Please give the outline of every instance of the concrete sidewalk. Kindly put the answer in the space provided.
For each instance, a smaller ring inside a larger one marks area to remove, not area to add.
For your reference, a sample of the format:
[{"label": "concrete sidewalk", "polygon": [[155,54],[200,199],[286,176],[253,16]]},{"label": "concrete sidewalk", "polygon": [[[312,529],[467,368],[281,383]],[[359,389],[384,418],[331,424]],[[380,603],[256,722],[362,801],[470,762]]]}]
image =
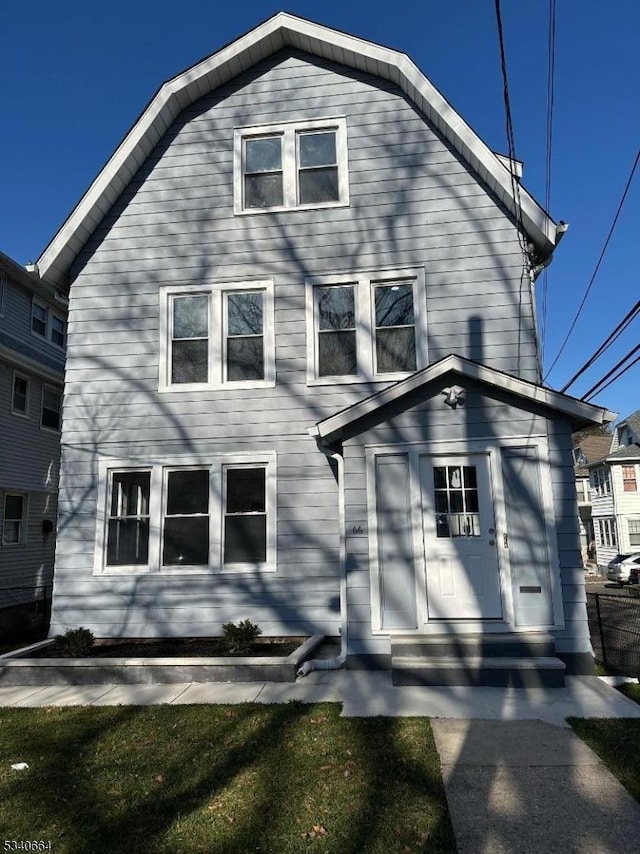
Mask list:
[{"label": "concrete sidewalk", "polygon": [[640,718],[640,707],[595,677],[568,677],[565,689],[534,689],[393,687],[389,673],[360,671],[315,672],[295,683],[197,683],[162,685],[29,686],[0,688],[0,706],[22,707],[84,705],[126,705],[228,703],[341,702],[343,716],[425,716],[431,718],[459,854],[617,854],[640,849],[640,807],[585,744],[573,734],[565,719],[570,716],[593,718]]}]

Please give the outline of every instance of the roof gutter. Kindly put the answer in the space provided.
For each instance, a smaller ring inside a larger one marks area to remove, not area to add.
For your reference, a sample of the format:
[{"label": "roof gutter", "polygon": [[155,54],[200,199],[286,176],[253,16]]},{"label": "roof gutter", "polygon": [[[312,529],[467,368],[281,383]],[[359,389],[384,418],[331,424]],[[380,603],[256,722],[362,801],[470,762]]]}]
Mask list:
[{"label": "roof gutter", "polygon": [[550,264],[556,249],[569,228],[569,224],[561,220],[555,225],[555,239],[553,245],[545,255],[538,255],[532,246],[530,250],[530,255],[532,262],[530,273],[533,282],[541,272]]}]

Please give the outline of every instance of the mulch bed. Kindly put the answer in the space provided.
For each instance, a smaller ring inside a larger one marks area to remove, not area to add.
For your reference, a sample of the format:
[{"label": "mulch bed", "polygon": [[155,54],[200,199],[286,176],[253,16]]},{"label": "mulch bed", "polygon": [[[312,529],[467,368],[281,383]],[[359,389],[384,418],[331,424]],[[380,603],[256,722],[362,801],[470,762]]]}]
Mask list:
[{"label": "mulch bed", "polygon": [[[223,639],[217,637],[207,638],[130,639],[100,639],[95,642],[88,657],[105,658],[169,658],[233,656],[224,645]],[[308,638],[302,637],[268,638],[258,639],[253,645],[249,655],[259,657],[285,657],[299,647]],[[62,657],[56,643],[32,654],[32,658],[51,658]]]}]

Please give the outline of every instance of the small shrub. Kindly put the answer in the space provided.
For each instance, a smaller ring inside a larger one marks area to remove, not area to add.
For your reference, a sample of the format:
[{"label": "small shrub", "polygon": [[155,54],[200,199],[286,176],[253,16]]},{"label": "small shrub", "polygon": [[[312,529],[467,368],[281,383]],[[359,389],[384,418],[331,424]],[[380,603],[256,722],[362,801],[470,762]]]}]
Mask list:
[{"label": "small shrub", "polygon": [[63,657],[85,657],[89,655],[94,642],[94,635],[90,630],[80,627],[80,628],[67,630],[64,635],[56,635],[55,639],[58,649]]},{"label": "small shrub", "polygon": [[225,646],[230,654],[245,655],[250,654],[253,643],[262,634],[262,630],[257,624],[253,624],[250,620],[246,619],[235,624],[231,622],[223,624],[222,628]]}]

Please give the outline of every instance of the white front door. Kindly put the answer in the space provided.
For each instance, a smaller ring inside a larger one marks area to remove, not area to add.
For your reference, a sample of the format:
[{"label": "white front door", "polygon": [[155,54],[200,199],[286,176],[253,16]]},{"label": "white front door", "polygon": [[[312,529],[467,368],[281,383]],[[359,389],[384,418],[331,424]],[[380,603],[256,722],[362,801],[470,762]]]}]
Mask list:
[{"label": "white front door", "polygon": [[462,454],[447,456],[420,456],[420,472],[424,552],[426,574],[428,620],[497,619],[502,618],[502,609],[494,511],[490,477],[489,458],[487,454]]}]

